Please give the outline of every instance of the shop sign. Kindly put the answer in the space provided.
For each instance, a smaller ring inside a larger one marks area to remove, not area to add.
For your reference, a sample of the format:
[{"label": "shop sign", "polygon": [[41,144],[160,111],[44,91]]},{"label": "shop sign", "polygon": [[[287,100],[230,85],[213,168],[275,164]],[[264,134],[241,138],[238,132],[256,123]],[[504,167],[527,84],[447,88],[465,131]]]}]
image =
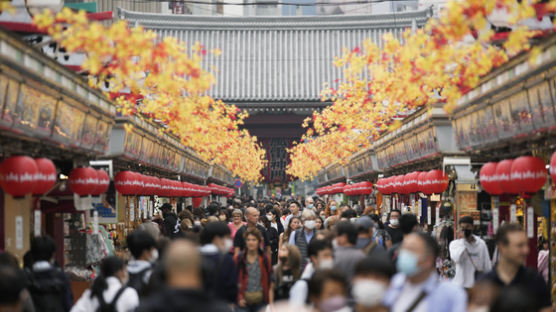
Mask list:
[{"label": "shop sign", "polygon": [[417,130],[409,133],[404,137],[391,144],[384,145],[382,149],[377,150],[377,159],[378,169],[385,169],[398,166],[406,163],[428,157],[438,152],[438,147],[434,127],[428,127],[421,131]]},{"label": "shop sign", "polygon": [[527,207],[527,217],[526,215],[527,223],[527,237],[530,238],[534,238],[534,230],[535,232],[534,223],[534,211],[533,207]]}]

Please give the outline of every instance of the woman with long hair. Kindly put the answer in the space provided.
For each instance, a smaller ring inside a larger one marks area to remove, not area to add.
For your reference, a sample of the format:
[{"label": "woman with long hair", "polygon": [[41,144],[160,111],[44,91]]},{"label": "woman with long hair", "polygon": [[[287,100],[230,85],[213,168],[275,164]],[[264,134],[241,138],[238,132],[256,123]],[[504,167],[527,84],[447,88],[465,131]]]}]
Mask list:
[{"label": "woman with long hair", "polygon": [[340,215],[340,211],[337,203],[335,200],[331,200],[328,204],[325,209],[325,213],[327,218],[331,216],[338,216]]},{"label": "woman with long hair", "polygon": [[279,249],[281,249],[281,246],[287,243],[288,243],[291,233],[295,232],[296,230],[302,226],[300,217],[292,217],[289,222],[288,225],[287,229],[281,234],[280,235]]},{"label": "woman with long hair", "polygon": [[120,258],[115,256],[106,257],[101,263],[100,268],[100,273],[94,281],[90,289],[87,289],[73,307],[70,312],[86,312],[107,311],[114,310],[120,312],[134,311],[139,306],[139,298],[137,293],[133,288],[125,286],[128,279],[128,275],[124,261]]},{"label": "woman with long hair", "polygon": [[290,290],[293,285],[301,277],[301,254],[296,245],[284,244],[278,252],[278,257],[279,261],[274,270],[275,278],[275,286],[273,290],[272,289],[270,295],[271,297],[270,302],[272,303],[276,300],[288,299]]},{"label": "woman with long hair", "polygon": [[263,237],[260,231],[255,228],[249,228],[245,231],[244,236],[246,249],[235,256],[234,258],[238,272],[238,281],[239,287],[237,300],[239,307],[249,312],[256,312],[269,303],[269,291],[274,288],[271,279],[271,261],[263,251],[259,247],[263,241]]}]

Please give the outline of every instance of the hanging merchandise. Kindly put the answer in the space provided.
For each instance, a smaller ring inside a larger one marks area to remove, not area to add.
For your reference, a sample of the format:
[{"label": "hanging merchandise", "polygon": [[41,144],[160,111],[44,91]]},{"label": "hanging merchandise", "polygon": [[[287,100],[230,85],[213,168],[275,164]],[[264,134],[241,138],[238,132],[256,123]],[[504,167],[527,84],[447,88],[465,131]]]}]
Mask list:
[{"label": "hanging merchandise", "polygon": [[498,162],[488,162],[482,166],[479,176],[480,176],[480,183],[484,191],[485,191],[491,195],[499,195],[503,194],[503,190],[500,185],[499,181],[499,177],[496,173]]},{"label": "hanging merchandise", "polygon": [[535,193],[542,188],[546,181],[547,175],[545,164],[541,158],[530,156],[523,156],[514,160],[511,167],[511,171],[510,182],[518,189],[520,193],[528,193],[530,194]]},{"label": "hanging merchandise", "polygon": [[53,187],[57,180],[57,175],[56,168],[54,164],[50,159],[44,158],[37,158],[35,160],[38,170],[37,174],[35,176],[35,181],[36,183],[32,193],[35,195],[41,195],[49,191]]},{"label": "hanging merchandise", "polygon": [[556,183],[556,152],[554,152],[551,158],[550,165],[550,173],[553,184]]},{"label": "hanging merchandise", "polygon": [[31,157],[25,156],[13,156],[4,160],[0,165],[0,184],[3,190],[14,197],[22,197],[29,193],[32,193],[36,185],[35,176],[39,171],[35,162]]},{"label": "hanging merchandise", "polygon": [[80,196],[84,196],[91,195],[93,191],[97,188],[98,183],[98,179],[96,170],[90,167],[80,167],[74,169],[70,172],[69,179],[69,186],[71,191],[76,194]]}]

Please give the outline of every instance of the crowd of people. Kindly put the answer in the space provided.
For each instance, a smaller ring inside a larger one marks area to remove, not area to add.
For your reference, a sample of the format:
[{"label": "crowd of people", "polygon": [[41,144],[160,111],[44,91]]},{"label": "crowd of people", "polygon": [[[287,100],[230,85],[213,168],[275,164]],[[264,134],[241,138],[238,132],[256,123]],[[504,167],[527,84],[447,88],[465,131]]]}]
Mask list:
[{"label": "crowd of people", "polygon": [[[437,235],[422,228],[416,215],[395,210],[389,213],[386,222],[372,210],[309,197],[304,200],[271,200],[233,199],[225,206],[215,202],[204,209],[187,207],[178,212],[168,203],[161,207],[162,217],[146,221],[126,238],[130,261],[113,256],[106,257],[101,263],[91,287],[78,298],[72,298],[69,280],[54,260],[56,246],[51,238],[44,236],[33,238],[30,254],[22,270],[15,257],[5,252],[0,254],[0,311],[92,311],[321,311],[392,312],[493,311],[552,311],[551,299],[547,281],[542,274],[524,265],[530,251],[526,234],[518,224],[509,223],[500,227],[496,235],[497,255],[493,262],[486,243],[474,233],[473,218],[460,217],[455,239],[438,243]],[[442,265],[447,260],[456,268],[452,279],[442,272]],[[441,245],[448,247],[445,253]]]}]

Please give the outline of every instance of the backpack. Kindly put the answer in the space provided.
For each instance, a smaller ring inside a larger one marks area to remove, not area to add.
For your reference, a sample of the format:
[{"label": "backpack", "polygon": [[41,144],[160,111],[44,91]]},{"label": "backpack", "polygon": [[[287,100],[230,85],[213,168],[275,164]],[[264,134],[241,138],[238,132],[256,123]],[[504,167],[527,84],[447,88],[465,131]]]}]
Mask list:
[{"label": "backpack", "polygon": [[104,299],[103,295],[97,297],[97,298],[99,302],[99,308],[95,311],[100,312],[117,312],[116,304],[120,297],[123,293],[126,290],[127,286],[122,286],[118,291],[113,299],[110,303],[106,303]]},{"label": "backpack", "polygon": [[31,295],[36,312],[61,312],[66,311],[65,303],[65,296],[67,285],[66,281],[63,277],[62,279],[63,273],[60,269],[50,269],[46,271],[35,272],[30,270],[25,271],[28,284],[28,290]]},{"label": "backpack", "polygon": [[145,280],[145,274],[151,270],[153,268],[149,267],[147,267],[142,270],[138,272],[134,273],[129,273],[129,279],[127,285],[127,286],[135,289],[140,296],[145,294],[148,284]]}]

